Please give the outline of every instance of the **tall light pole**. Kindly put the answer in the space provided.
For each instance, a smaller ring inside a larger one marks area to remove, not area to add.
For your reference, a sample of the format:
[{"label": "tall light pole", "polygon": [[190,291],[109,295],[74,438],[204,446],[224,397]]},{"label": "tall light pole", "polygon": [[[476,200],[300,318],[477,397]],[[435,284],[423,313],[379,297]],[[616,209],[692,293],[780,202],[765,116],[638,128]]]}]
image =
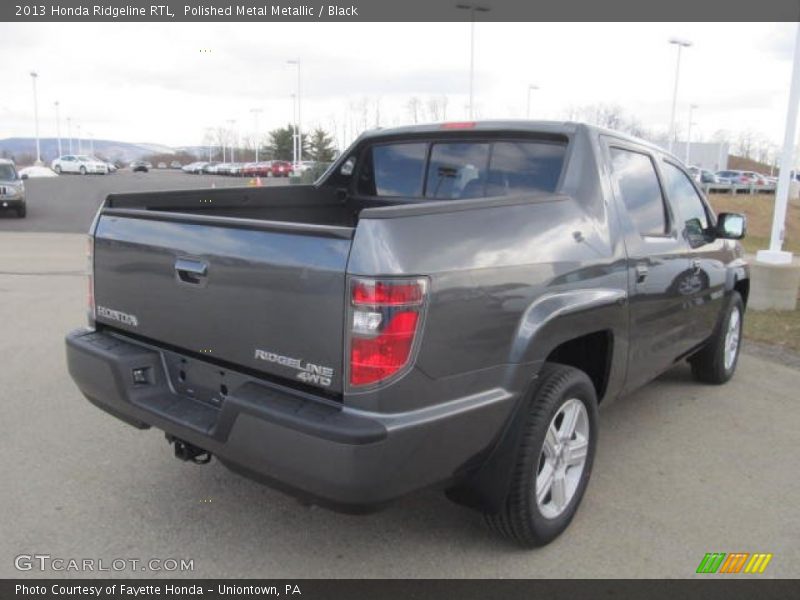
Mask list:
[{"label": "tall light pole", "polygon": [[687,166],[690,165],[690,154],[691,134],[691,130],[693,123],[692,116],[694,109],[698,108],[698,104],[690,104],[689,108],[687,130],[687,136],[685,154],[685,162]]},{"label": "tall light pole", "polygon": [[527,91],[527,102],[526,117],[530,120],[531,110],[531,93],[534,91],[539,90],[539,86],[530,84]]},{"label": "tall light pole", "polygon": [[297,71],[297,94],[296,103],[297,107],[296,130],[297,140],[296,165],[302,161],[302,124],[301,101],[301,62],[299,58],[287,61],[288,64],[296,65]]},{"label": "tall light pole", "polygon": [[296,100],[296,94],[291,94],[293,114],[293,132],[292,137],[293,147],[292,152],[293,160],[293,164],[297,165],[298,160],[297,157],[297,120],[296,107],[297,109]]},{"label": "tall light pole", "polygon": [[87,132],[88,137],[90,146],[90,156],[94,157],[94,134],[91,132]]},{"label": "tall light pole", "polygon": [[41,159],[39,131],[38,109],[37,82],[38,74],[31,70],[30,75],[32,79],[33,90],[34,108],[35,129],[36,145],[36,165],[41,165],[42,163]]},{"label": "tall light pole", "polygon": [[475,14],[479,12],[483,13],[491,11],[489,7],[472,4],[456,4],[457,9],[470,11],[470,67],[469,90],[469,119],[474,119],[474,49],[475,27]]},{"label": "tall light pole", "polygon": [[254,115],[255,145],[255,162],[259,162],[259,138],[258,115],[264,111],[260,108],[253,108],[249,111]]},{"label": "tall light pole", "polygon": [[71,123],[72,119],[71,117],[67,117],[67,133],[69,144],[69,151],[71,155],[73,152],[73,140],[71,130]]},{"label": "tall light pole", "polygon": [[231,137],[230,156],[230,160],[232,163],[235,162],[235,154],[234,145],[236,142],[235,128],[236,120],[234,119],[230,119],[226,121],[230,125],[231,131]]},{"label": "tall light pole", "polygon": [[683,48],[687,48],[691,46],[693,42],[683,39],[674,37],[669,39],[669,43],[677,46],[678,51],[677,55],[675,76],[671,112],[669,130],[668,150],[672,152],[675,134],[675,119],[677,98],[679,79],[681,56],[681,52]]},{"label": "tall light pole", "polygon": [[791,175],[793,164],[797,122],[798,104],[800,100],[800,24],[796,32],[795,49],[786,122],[785,134],[776,193],[770,243],[769,250],[759,250],[756,256],[758,261],[775,264],[789,264],[792,260],[792,253],[782,250]]},{"label": "tall light pole", "polygon": [[81,132],[81,128],[80,124],[76,124],[77,134],[77,150],[78,154],[82,154],[82,147]]},{"label": "tall light pole", "polygon": [[59,104],[59,100],[54,102],[56,116],[57,134],[58,154],[59,158],[62,154],[62,143],[60,127]]}]

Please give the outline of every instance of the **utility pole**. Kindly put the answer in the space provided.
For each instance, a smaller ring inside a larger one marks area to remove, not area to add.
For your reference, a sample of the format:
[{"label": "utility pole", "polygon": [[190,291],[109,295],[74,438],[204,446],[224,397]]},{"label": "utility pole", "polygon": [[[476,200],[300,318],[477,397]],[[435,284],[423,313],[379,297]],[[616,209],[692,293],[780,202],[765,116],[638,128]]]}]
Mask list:
[{"label": "utility pole", "polygon": [[297,144],[297,148],[295,165],[298,165],[302,160],[302,124],[301,101],[301,62],[299,58],[287,61],[290,64],[296,65],[297,71],[297,96],[296,100],[297,108],[296,126]]},{"label": "utility pole", "polygon": [[668,150],[672,153],[675,134],[675,119],[677,98],[682,48],[687,48],[691,46],[692,42],[684,39],[676,38],[670,38],[669,43],[677,46],[678,51],[677,56],[675,76],[672,103],[669,131]]},{"label": "utility pole", "polygon": [[72,121],[71,117],[67,117],[67,133],[69,144],[69,153],[72,154],[73,152],[73,140],[71,130],[71,121]]},{"label": "utility pole", "polygon": [[476,12],[486,13],[491,10],[489,7],[471,4],[457,4],[456,8],[460,10],[470,10],[470,65],[469,88],[469,106],[468,113],[469,119],[474,119],[474,65],[475,47],[474,43],[475,37],[475,16]]},{"label": "utility pole", "polygon": [[38,115],[37,80],[38,76],[37,72],[31,71],[30,75],[32,79],[33,88],[34,110],[35,129],[36,151],[36,165],[42,165],[40,149],[39,124]]},{"label": "utility pole", "polygon": [[687,128],[687,137],[685,153],[685,162],[688,167],[690,164],[690,155],[691,133],[692,125],[693,127],[692,114],[694,109],[698,108],[698,105],[694,104],[690,104],[689,109],[689,114]]},{"label": "utility pole", "polygon": [[258,116],[263,110],[259,108],[252,108],[250,112],[254,115],[255,145],[255,162],[259,162],[259,147],[260,143],[259,141],[259,137]]},{"label": "utility pole", "polygon": [[528,87],[527,96],[527,105],[526,116],[529,120],[531,116],[531,92],[540,89],[537,85],[530,84]]},{"label": "utility pole", "polygon": [[62,154],[62,142],[60,128],[59,101],[55,101],[54,103],[56,115],[57,134],[58,152],[59,158]]}]

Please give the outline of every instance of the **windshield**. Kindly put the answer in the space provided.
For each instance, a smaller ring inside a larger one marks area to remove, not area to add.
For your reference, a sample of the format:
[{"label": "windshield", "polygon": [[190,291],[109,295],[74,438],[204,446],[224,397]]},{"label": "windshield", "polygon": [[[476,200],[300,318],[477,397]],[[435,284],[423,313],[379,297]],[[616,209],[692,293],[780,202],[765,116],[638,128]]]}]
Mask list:
[{"label": "windshield", "polygon": [[14,166],[10,164],[0,164],[0,180],[7,181],[11,181],[16,179],[16,172]]}]

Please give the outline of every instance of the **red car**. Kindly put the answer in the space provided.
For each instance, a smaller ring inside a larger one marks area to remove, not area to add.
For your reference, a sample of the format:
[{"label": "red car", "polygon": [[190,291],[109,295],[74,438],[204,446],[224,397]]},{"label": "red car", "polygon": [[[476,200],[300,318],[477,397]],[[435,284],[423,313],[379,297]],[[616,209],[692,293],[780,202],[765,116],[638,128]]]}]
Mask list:
[{"label": "red car", "polygon": [[287,177],[293,173],[293,169],[291,163],[284,161],[272,161],[271,168],[271,175],[275,177]]},{"label": "red car", "polygon": [[271,168],[271,162],[267,161],[262,161],[258,162],[253,162],[245,165],[242,170],[242,175],[248,177],[267,176]]}]

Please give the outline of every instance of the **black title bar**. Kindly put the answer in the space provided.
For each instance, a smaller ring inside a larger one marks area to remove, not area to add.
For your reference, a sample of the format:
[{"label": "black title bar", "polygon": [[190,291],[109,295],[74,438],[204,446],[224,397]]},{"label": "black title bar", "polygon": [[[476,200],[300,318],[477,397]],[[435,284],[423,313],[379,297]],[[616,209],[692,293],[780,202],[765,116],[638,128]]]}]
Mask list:
[{"label": "black title bar", "polygon": [[662,2],[648,2],[640,0],[356,0],[350,2],[326,2],[295,0],[268,2],[256,0],[147,0],[4,0],[0,5],[0,21],[37,22],[88,22],[95,21],[156,22],[184,21],[273,22],[295,21],[316,22],[429,22],[478,21],[510,22],[567,21],[629,22],[644,21],[800,21],[800,2],[796,0],[760,0],[756,2],[732,2],[728,0],[670,0]]}]

